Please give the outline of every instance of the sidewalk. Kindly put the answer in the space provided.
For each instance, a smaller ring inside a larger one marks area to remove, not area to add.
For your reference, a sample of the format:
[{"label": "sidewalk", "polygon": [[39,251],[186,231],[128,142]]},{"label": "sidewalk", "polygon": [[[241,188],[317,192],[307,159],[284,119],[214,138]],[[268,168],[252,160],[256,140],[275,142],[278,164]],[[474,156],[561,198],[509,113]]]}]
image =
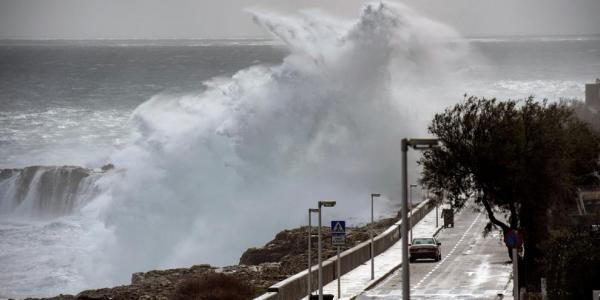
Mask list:
[{"label": "sidewalk", "polygon": [[[351,271],[342,276],[340,280],[341,284],[341,299],[351,299],[357,296],[365,290],[373,285],[401,266],[402,260],[402,239],[401,239],[383,253],[375,257],[375,279],[371,281],[371,262],[368,261]],[[440,227],[435,228],[436,211],[434,209],[429,213],[417,224],[413,228],[413,232],[414,236],[432,236],[439,231]],[[338,299],[337,297],[338,285],[336,279],[323,287],[323,293],[335,295],[334,299]],[[439,225],[441,226],[443,222],[439,219]],[[307,300],[307,297],[302,298]]]}]

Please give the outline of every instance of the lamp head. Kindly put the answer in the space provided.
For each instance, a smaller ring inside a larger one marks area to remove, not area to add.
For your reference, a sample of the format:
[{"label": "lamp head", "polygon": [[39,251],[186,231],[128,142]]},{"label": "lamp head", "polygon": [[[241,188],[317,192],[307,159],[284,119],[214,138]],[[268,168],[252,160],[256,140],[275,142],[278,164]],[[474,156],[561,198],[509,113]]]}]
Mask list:
[{"label": "lamp head", "polygon": [[382,195],[378,193],[374,193],[370,195],[373,197],[379,197]]},{"label": "lamp head", "polygon": [[319,201],[318,204],[319,202],[319,207],[323,206],[326,207],[334,207],[336,205],[336,201]]},{"label": "lamp head", "polygon": [[309,213],[315,213],[319,212],[319,209],[315,208],[309,208]]},{"label": "lamp head", "polygon": [[429,149],[430,148],[439,147],[439,139],[410,139],[407,144],[417,150]]}]

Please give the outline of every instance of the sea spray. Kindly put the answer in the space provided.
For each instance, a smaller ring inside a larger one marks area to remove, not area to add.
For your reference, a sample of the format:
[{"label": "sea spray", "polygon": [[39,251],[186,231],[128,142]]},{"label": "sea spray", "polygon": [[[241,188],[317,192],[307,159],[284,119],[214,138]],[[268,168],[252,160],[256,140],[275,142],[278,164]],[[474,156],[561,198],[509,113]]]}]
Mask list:
[{"label": "sea spray", "polygon": [[376,190],[396,202],[399,198],[400,163],[398,146],[401,137],[426,135],[425,123],[447,98],[446,87],[450,83],[448,73],[465,59],[466,47],[455,42],[456,34],[447,27],[422,17],[400,4],[366,4],[357,22],[338,22],[309,11],[293,17],[253,11],[254,20],[287,46],[291,53],[280,65],[251,67],[238,72],[229,79],[207,82],[208,89],[201,94],[181,97],[156,96],[138,108],[132,116],[133,136],[129,146],[112,156],[112,163],[125,170],[104,195],[100,221],[104,229],[95,232],[99,250],[93,258],[94,264],[102,266],[102,273],[95,269],[88,275],[94,285],[127,281],[131,272],[155,268],[198,263],[233,264],[246,247],[260,244],[281,228],[299,225],[304,221],[306,209],[322,199],[335,199],[340,205],[326,212],[326,218],[364,218],[366,195]]},{"label": "sea spray", "polygon": [[[131,272],[158,268],[207,263],[218,265],[233,264],[247,247],[260,245],[282,229],[304,224],[307,210],[319,200],[332,199],[338,201],[337,207],[324,211],[324,219],[341,218],[353,222],[365,221],[368,215],[368,194],[375,192],[385,195],[375,208],[391,216],[400,198],[400,138],[426,135],[426,124],[434,112],[454,102],[461,93],[461,71],[471,57],[467,46],[457,41],[457,35],[450,28],[422,17],[410,9],[397,4],[365,4],[359,19],[354,21],[340,20],[315,11],[304,11],[295,16],[283,16],[263,10],[251,10],[252,18],[288,48],[290,53],[279,65],[258,65],[241,70],[229,78],[218,78],[202,83],[207,87],[202,93],[183,96],[157,95],[138,107],[130,118],[131,138],[110,160],[117,168],[94,178],[91,191],[77,197],[75,206],[68,206],[71,215],[59,217],[50,223],[18,225],[0,231],[5,262],[13,255],[21,257],[22,250],[5,242],[15,236],[26,237],[30,255],[44,253],[37,259],[10,265],[11,273],[0,277],[0,283],[8,288],[0,291],[1,295],[46,295],[129,282]],[[418,180],[416,167],[412,164],[411,182]],[[44,237],[48,227],[56,231],[53,236]],[[15,275],[31,278],[26,282],[19,280]],[[43,270],[57,270],[49,275]]]}]

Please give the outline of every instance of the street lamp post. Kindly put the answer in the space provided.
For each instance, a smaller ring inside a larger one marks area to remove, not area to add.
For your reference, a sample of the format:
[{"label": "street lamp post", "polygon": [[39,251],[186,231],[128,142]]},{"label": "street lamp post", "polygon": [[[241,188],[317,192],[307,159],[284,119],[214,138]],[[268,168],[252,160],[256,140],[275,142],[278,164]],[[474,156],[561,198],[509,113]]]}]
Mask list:
[{"label": "street lamp post", "polygon": [[371,226],[370,230],[371,250],[371,280],[375,279],[374,278],[374,255],[375,257],[374,248],[374,235],[373,231],[374,219],[374,206],[373,202],[374,197],[379,197],[382,195],[378,194],[371,194]]},{"label": "street lamp post", "polygon": [[319,201],[318,204],[318,282],[319,296],[319,300],[323,300],[323,296],[322,265],[322,238],[321,234],[322,220],[322,212],[321,207],[334,207],[337,203],[334,201]]},{"label": "street lamp post", "polygon": [[443,202],[443,195],[439,197],[441,197],[441,199],[437,197],[437,194],[436,196],[436,204],[435,202],[436,206],[436,228],[440,227],[439,226],[439,217],[438,210],[439,204],[442,200]]},{"label": "street lamp post", "polygon": [[438,146],[439,140],[435,139],[408,139],[404,138],[401,142],[402,160],[402,217],[401,229],[402,245],[402,261],[403,265],[402,270],[403,300],[410,300],[410,276],[409,267],[406,263],[409,261],[408,254],[408,226],[407,222],[408,214],[407,212],[408,208],[408,197],[407,156],[408,148],[411,147],[416,150],[429,149]]},{"label": "street lamp post", "polygon": [[412,243],[413,235],[413,230],[412,217],[413,203],[413,195],[412,188],[418,186],[415,184],[411,184],[410,187],[410,223],[409,221],[410,227],[410,240]]},{"label": "street lamp post", "polygon": [[309,208],[308,211],[308,282],[307,293],[309,298],[309,300],[312,293],[311,282],[312,284],[312,265],[311,252],[312,230],[311,213],[315,213],[319,212],[319,209]]},{"label": "street lamp post", "polygon": [[436,212],[436,230],[439,226],[439,220],[438,207],[439,205],[436,201],[436,208],[435,206]]}]

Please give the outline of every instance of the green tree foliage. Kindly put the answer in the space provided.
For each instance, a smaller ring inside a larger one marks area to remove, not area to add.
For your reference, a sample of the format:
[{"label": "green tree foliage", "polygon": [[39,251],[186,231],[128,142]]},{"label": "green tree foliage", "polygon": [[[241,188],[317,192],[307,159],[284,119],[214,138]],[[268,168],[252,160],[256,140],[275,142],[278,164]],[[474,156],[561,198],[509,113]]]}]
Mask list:
[{"label": "green tree foliage", "polygon": [[536,102],[532,97],[522,101],[470,98],[435,116],[429,128],[430,132],[442,141],[443,146],[425,152],[420,162],[424,166],[423,184],[437,193],[446,192],[453,207],[460,209],[470,197],[485,209],[490,221],[487,230],[494,226],[500,227],[505,233],[512,228],[524,231],[525,249],[525,265],[524,280],[539,287],[540,262],[544,252],[539,248],[543,239],[547,236],[550,221],[556,221],[565,216],[565,210],[574,200],[576,186],[597,184],[598,159],[600,151],[600,138],[587,124],[577,118],[571,108],[565,103]]}]

